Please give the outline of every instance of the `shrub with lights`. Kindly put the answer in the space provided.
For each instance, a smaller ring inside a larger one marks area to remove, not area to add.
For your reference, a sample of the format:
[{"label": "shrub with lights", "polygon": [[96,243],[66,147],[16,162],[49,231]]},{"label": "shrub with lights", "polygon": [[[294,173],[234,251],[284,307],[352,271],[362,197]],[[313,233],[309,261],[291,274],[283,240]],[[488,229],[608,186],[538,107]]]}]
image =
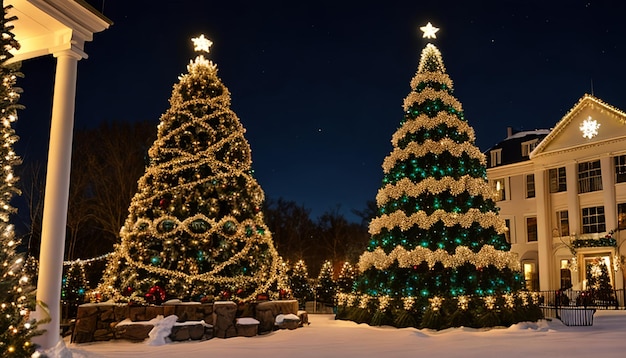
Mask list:
[{"label": "shrub with lights", "polygon": [[20,242],[15,237],[14,229],[10,222],[10,215],[17,211],[10,204],[11,199],[20,192],[15,186],[18,178],[13,175],[13,166],[20,164],[20,159],[13,150],[13,145],[18,139],[12,127],[12,123],[17,119],[17,111],[20,107],[18,103],[20,96],[20,90],[15,87],[18,74],[17,66],[5,64],[13,55],[8,51],[20,47],[12,32],[13,26],[7,23],[18,20],[14,17],[10,18],[6,16],[10,6],[5,6],[2,2],[3,8],[0,43],[0,100],[0,175],[3,179],[0,183],[0,357],[27,357],[34,353],[36,346],[30,341],[33,337],[41,333],[37,328],[37,322],[30,318],[30,310],[34,309],[35,295],[29,279],[23,272],[24,258],[16,251]]},{"label": "shrub with lights", "polygon": [[[249,301],[278,295],[277,282],[283,282],[279,277],[281,263],[261,211],[264,192],[253,176],[250,147],[244,136],[245,129],[230,107],[230,93],[217,75],[217,65],[200,54],[187,67],[188,73],[182,75],[174,86],[170,100],[171,107],[161,117],[156,140],[149,151],[150,162],[138,184],[138,190],[129,207],[129,215],[121,231],[121,241],[110,258],[103,280],[97,289],[104,299],[112,297],[117,300],[134,300],[158,303],[165,298],[176,298],[188,300],[230,299],[236,301]],[[193,40],[197,51],[209,52],[211,41],[202,36]]]},{"label": "shrub with lights", "polygon": [[342,267],[338,276],[336,284],[337,293],[348,293],[352,291],[357,275],[357,271],[355,267],[348,262],[345,262]]},{"label": "shrub with lights", "polygon": [[[412,91],[404,100],[404,119],[392,138],[393,151],[383,161],[384,180],[376,198],[379,214],[370,223],[371,241],[358,262],[359,277],[353,292],[338,294],[338,318],[373,324],[387,324],[403,327],[409,326],[438,329],[456,326],[489,327],[539,319],[538,296],[522,290],[523,281],[517,256],[511,252],[504,235],[507,229],[503,220],[498,215],[491,190],[487,182],[485,157],[475,145],[474,131],[465,120],[461,104],[452,94],[453,83],[447,73],[439,50],[430,42],[423,50],[417,72],[411,82]],[[430,31],[434,29],[429,23],[423,30]]]},{"label": "shrub with lights", "polygon": [[324,303],[328,305],[334,305],[335,301],[336,291],[336,283],[334,279],[334,268],[332,262],[327,260],[323,264],[321,268],[317,279],[317,283],[315,291],[316,295],[316,301]]},{"label": "shrub with lights", "polygon": [[72,318],[76,317],[77,307],[81,304],[85,302],[86,294],[89,287],[89,282],[86,277],[84,266],[81,261],[76,261],[64,267],[64,274],[62,278],[61,299],[61,303],[64,309],[64,313],[62,318]]},{"label": "shrub with lights", "polygon": [[312,301],[314,297],[313,290],[309,282],[308,271],[306,264],[303,260],[298,260],[288,273],[289,281],[289,285],[293,296],[298,302],[300,308],[304,308],[307,301]]}]

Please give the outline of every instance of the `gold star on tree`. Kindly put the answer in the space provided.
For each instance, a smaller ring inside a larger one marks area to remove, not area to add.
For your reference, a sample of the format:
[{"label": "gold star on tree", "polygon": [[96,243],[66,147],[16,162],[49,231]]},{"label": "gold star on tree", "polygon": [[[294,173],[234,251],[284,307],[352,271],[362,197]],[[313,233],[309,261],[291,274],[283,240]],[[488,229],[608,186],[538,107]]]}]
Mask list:
[{"label": "gold star on tree", "polygon": [[436,32],[440,31],[439,30],[439,28],[434,27],[429,21],[426,26],[425,26],[420,27],[420,29],[423,33],[423,38],[436,38]]},{"label": "gold star on tree", "polygon": [[205,38],[203,34],[201,34],[200,37],[192,38],[192,41],[194,45],[194,51],[198,51],[199,52],[203,51],[209,53],[209,50],[212,45],[212,41],[208,40],[210,39]]}]

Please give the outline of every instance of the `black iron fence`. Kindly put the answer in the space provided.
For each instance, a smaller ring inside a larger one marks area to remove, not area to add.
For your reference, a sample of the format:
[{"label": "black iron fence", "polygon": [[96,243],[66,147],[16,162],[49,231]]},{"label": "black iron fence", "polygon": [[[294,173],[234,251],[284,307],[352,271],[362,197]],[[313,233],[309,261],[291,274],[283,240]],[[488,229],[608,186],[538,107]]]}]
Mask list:
[{"label": "black iron fence", "polygon": [[593,315],[596,310],[619,309],[625,309],[626,293],[623,289],[600,292],[568,290],[544,291],[539,291],[541,307],[546,318],[553,318],[560,319],[565,325],[572,326],[589,326],[593,324]]}]

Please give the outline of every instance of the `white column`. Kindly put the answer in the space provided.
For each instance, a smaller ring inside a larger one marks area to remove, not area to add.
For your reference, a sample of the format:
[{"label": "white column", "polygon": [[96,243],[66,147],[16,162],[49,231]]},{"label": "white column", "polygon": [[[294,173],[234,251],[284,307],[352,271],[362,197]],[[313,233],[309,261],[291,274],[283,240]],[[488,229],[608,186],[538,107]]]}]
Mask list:
[{"label": "white column", "polygon": [[580,234],[582,231],[581,218],[581,209],[579,204],[578,185],[578,164],[575,162],[570,162],[566,164],[566,174],[567,196],[568,217],[570,233],[572,235],[575,233]]},{"label": "white column", "polygon": [[608,156],[601,157],[601,165],[603,202],[604,206],[605,216],[606,231],[617,229],[617,213],[615,189],[615,181],[614,162],[612,157]]},{"label": "white column", "polygon": [[537,225],[538,243],[538,257],[539,287],[540,290],[550,290],[550,274],[553,270],[552,261],[552,235],[549,217],[550,213],[550,197],[548,187],[546,184],[546,177],[545,170],[538,170],[534,171],[536,190]]},{"label": "white column", "polygon": [[[37,301],[46,305],[50,315],[50,322],[41,326],[46,332],[41,336],[35,337],[34,341],[44,350],[54,347],[60,339],[60,304],[61,286],[66,230],[67,213],[70,178],[71,159],[77,71],[77,62],[83,56],[71,50],[66,50],[53,55],[57,58],[54,91],[47,169],[39,264],[39,273],[37,287]],[[38,320],[47,316],[39,306],[35,314]]]}]

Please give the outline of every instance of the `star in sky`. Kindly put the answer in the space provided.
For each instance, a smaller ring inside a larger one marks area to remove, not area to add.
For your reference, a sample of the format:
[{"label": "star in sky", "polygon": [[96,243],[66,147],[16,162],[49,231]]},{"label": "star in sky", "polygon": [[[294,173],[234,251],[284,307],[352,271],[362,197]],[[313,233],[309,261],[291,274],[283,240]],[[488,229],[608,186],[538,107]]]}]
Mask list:
[{"label": "star in sky", "polygon": [[192,41],[194,45],[194,51],[199,51],[197,52],[203,51],[209,53],[209,50],[212,45],[212,41],[208,40],[210,39],[205,38],[203,34],[201,34],[200,37],[192,38]]},{"label": "star in sky", "polygon": [[434,27],[429,21],[426,26],[424,26],[420,27],[420,29],[423,33],[423,38],[436,38],[436,32],[438,32],[440,28]]}]

